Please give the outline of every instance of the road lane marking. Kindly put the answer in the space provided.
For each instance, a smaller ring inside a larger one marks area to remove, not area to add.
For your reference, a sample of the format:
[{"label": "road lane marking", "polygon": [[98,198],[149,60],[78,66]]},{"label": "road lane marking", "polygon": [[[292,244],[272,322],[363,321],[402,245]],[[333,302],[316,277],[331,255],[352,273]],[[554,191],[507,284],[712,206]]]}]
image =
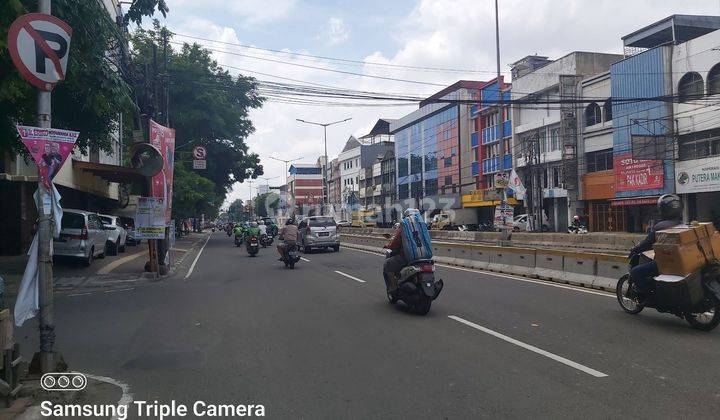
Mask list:
[{"label": "road lane marking", "polygon": [[525,343],[502,334],[479,325],[454,315],[450,315],[449,318],[473,328],[490,335],[525,349],[536,353],[571,367],[598,378],[607,377],[608,375],[578,363]]},{"label": "road lane marking", "polygon": [[[506,278],[523,282],[532,283],[552,287],[575,291],[590,294],[607,297],[615,299],[617,297],[613,294],[594,290],[590,290],[586,288],[562,284],[546,280],[539,280],[522,277],[486,271],[482,270],[458,267],[440,263],[436,263],[437,266],[456,270],[476,273],[490,276]],[[355,251],[377,256],[383,256],[375,252],[374,252],[347,247],[345,248]]]},{"label": "road lane marking", "polygon": [[335,270],[337,271],[334,272],[343,276],[359,282],[364,283],[366,281],[353,276],[340,271]]},{"label": "road lane marking", "polygon": [[[128,384],[112,378],[87,374],[85,374],[86,377],[98,381],[112,384],[120,388],[122,392],[121,399],[115,404],[118,406],[129,406],[133,401],[134,397],[130,392],[130,388]],[[111,420],[117,420],[120,418],[116,415],[111,418]]]},{"label": "road lane marking", "polygon": [[188,271],[188,272],[184,278],[185,279],[189,278],[192,274],[196,264],[203,251],[209,240],[212,235],[212,232],[208,237],[193,261]]},{"label": "road lane marking", "polygon": [[134,290],[136,288],[127,288],[125,289],[121,289],[107,290],[103,292],[105,293],[110,293],[126,291]]},{"label": "road lane marking", "polygon": [[308,262],[310,262],[310,260],[306,258],[302,257],[299,258],[302,260]]},{"label": "road lane marking", "polygon": [[81,296],[93,294],[91,292],[87,292],[87,293],[68,294],[67,297],[70,297]]},{"label": "road lane marking", "polygon": [[147,254],[143,251],[141,251],[118,259],[104,266],[97,271],[97,274],[107,274],[121,265],[128,262]]}]

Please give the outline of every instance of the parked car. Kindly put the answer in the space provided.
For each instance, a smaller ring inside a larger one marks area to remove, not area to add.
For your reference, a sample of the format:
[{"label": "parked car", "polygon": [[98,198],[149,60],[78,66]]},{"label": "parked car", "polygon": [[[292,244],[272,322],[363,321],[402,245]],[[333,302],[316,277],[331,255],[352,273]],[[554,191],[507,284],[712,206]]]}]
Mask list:
[{"label": "parked car", "polygon": [[301,237],[301,242],[304,252],[308,252],[315,248],[332,248],[337,252],[340,247],[340,237],[337,230],[337,225],[333,217],[328,216],[311,216],[304,219],[299,223],[298,227]]},{"label": "parked car", "polygon": [[107,245],[107,251],[109,255],[116,255],[120,252],[125,252],[127,232],[123,227],[121,222],[117,216],[99,214],[100,218],[108,233]]},{"label": "parked car", "polygon": [[[514,216],[513,225],[513,231],[527,231],[528,225],[528,214],[523,214]],[[543,211],[543,220],[542,231],[545,232],[549,231],[549,220]]]},{"label": "parked car", "polygon": [[119,216],[120,225],[125,229],[127,234],[126,237],[126,245],[135,245],[139,244],[142,240],[135,238],[135,223],[134,218],[130,217],[123,216]]},{"label": "parked car", "polygon": [[59,237],[54,239],[53,248],[53,255],[59,257],[71,257],[81,259],[85,266],[90,266],[95,257],[101,258],[105,256],[108,236],[108,231],[104,228],[101,218],[95,213],[81,210],[67,209],[63,209],[63,215],[61,225],[61,229]]},{"label": "parked car", "polygon": [[337,222],[337,227],[350,227],[351,225],[351,223],[349,221],[345,220],[341,220]]}]

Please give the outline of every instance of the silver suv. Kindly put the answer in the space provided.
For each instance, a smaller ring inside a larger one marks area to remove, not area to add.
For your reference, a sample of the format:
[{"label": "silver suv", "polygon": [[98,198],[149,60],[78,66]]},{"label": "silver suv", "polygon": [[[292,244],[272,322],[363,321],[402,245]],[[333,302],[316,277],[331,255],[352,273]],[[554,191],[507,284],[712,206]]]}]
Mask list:
[{"label": "silver suv", "polygon": [[61,231],[59,237],[54,239],[53,246],[53,256],[80,258],[85,266],[90,266],[95,257],[101,258],[105,256],[108,235],[99,216],[95,213],[86,211],[70,209],[63,209],[63,213],[61,225]]},{"label": "silver suv", "polygon": [[308,252],[314,248],[332,248],[337,252],[340,247],[340,237],[337,230],[337,225],[333,217],[329,216],[311,216],[302,220],[298,226],[304,252]]}]

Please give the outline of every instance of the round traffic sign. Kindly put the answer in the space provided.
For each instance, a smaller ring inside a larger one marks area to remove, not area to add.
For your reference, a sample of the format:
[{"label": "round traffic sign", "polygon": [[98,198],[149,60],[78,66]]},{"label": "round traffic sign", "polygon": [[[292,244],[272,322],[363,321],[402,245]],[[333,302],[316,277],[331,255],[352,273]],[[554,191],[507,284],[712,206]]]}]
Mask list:
[{"label": "round traffic sign", "polygon": [[12,61],[26,80],[39,89],[47,91],[51,91],[56,83],[64,79],[66,73],[72,29],[63,21],[53,16],[40,13],[30,13],[17,18],[10,27],[8,34],[8,47]]},{"label": "round traffic sign", "polygon": [[193,155],[195,159],[202,160],[206,159],[207,155],[207,151],[205,147],[201,146],[196,146],[193,150]]}]

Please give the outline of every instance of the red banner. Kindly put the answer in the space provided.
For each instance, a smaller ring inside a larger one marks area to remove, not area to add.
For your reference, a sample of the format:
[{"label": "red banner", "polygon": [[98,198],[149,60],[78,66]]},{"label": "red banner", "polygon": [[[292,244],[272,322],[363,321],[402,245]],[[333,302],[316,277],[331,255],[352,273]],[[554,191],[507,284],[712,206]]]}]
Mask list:
[{"label": "red banner", "polygon": [[615,191],[629,191],[659,189],[663,188],[664,184],[664,172],[662,160],[638,160],[633,158],[631,152],[618,155],[614,155]]},{"label": "red banner", "polygon": [[152,180],[152,196],[164,199],[166,210],[166,223],[170,222],[171,218],[173,183],[174,150],[175,144],[175,130],[170,128],[165,127],[151,120],[149,132],[151,144],[157,148],[161,152],[164,162],[163,170],[154,176]]},{"label": "red banner", "polygon": [[49,128],[43,128],[17,125],[16,128],[23,142],[38,166],[39,176],[41,181],[45,187],[49,189],[51,181],[59,171],[74,147],[79,134],[78,132],[72,131]]}]

